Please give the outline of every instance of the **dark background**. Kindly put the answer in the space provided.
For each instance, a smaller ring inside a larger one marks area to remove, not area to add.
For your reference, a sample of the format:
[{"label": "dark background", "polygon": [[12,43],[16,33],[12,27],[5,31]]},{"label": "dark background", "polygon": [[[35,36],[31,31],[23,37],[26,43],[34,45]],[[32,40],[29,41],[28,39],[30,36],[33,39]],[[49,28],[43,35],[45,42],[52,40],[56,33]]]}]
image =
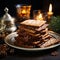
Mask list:
[{"label": "dark background", "polygon": [[0,0],[0,16],[3,16],[4,12],[4,8],[7,7],[9,8],[9,12],[12,16],[16,16],[16,6],[15,8],[16,4],[28,4],[32,5],[31,12],[32,14],[33,10],[41,9],[40,10],[48,11],[49,4],[52,3],[53,5],[53,9],[54,15],[60,15],[60,0]]}]

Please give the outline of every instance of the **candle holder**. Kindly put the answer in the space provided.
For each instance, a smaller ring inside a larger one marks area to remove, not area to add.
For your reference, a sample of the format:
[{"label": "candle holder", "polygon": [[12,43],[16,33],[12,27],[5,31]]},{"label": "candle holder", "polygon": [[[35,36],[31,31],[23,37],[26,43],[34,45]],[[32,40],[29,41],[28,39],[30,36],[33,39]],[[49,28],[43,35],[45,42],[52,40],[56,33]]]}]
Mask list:
[{"label": "candle holder", "polygon": [[47,13],[48,17],[48,21],[50,21],[50,20],[53,15],[52,8],[52,4],[50,3],[49,7],[49,11]]},{"label": "candle holder", "polygon": [[33,13],[33,19],[38,20],[46,20],[46,16],[45,12],[44,12],[40,10],[34,10]]},{"label": "candle holder", "polygon": [[19,21],[23,20],[31,18],[30,17],[30,15],[31,5],[19,4],[20,5],[16,5],[17,13],[17,17],[21,20]]}]

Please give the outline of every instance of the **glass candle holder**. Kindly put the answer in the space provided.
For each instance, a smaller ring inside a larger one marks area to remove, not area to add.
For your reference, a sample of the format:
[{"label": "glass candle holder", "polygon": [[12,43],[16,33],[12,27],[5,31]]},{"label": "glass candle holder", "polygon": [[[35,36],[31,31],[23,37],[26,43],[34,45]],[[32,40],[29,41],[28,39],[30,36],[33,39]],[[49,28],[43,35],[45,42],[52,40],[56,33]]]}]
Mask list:
[{"label": "glass candle holder", "polygon": [[47,15],[45,11],[38,10],[34,10],[33,13],[33,19],[38,20],[46,20]]},{"label": "glass candle holder", "polygon": [[30,15],[31,5],[30,5],[18,4],[20,5],[16,5],[17,13],[18,18],[25,19],[29,19],[30,17]]},{"label": "glass candle holder", "polygon": [[40,10],[34,10],[33,13],[33,19],[38,20],[43,20],[43,15]]}]

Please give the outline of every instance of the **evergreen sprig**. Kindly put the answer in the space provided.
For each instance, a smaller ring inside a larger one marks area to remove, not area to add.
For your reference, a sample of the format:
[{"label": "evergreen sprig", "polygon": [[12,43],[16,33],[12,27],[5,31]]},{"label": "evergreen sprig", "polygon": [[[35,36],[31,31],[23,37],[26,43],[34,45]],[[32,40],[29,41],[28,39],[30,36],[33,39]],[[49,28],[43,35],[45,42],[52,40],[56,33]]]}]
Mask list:
[{"label": "evergreen sprig", "polygon": [[55,32],[60,33],[60,16],[55,16],[57,17],[53,16],[52,15],[51,20],[49,24],[49,29],[51,29]]}]

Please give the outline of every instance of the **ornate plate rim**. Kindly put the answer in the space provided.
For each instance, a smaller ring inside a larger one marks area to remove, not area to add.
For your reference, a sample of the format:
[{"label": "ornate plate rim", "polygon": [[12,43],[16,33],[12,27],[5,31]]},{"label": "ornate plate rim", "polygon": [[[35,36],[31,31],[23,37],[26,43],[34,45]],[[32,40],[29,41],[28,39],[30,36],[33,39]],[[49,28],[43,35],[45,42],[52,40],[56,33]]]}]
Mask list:
[{"label": "ornate plate rim", "polygon": [[7,42],[11,39],[7,39],[12,35],[17,33],[18,32],[14,32],[12,33],[7,36],[6,35],[5,42],[5,43],[11,47],[22,50],[29,51],[38,51],[50,49],[56,47],[60,45],[60,43],[47,47],[43,48],[26,48],[20,47],[9,43]]}]

